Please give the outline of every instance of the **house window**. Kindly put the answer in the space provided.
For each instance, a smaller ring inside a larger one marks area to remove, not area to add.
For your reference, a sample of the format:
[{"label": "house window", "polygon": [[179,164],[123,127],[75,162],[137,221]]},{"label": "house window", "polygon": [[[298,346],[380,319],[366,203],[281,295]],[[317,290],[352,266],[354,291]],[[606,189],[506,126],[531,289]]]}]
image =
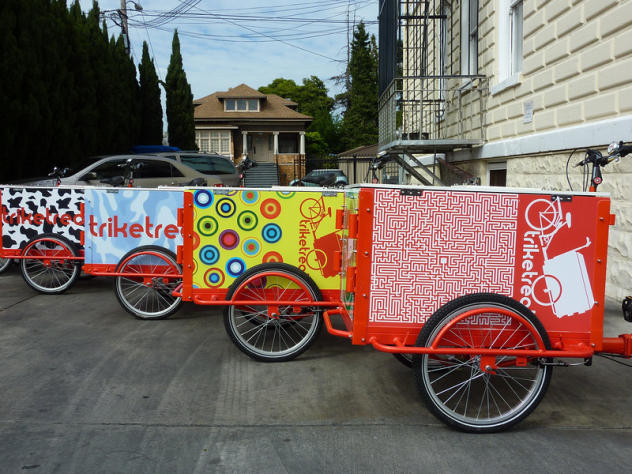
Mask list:
[{"label": "house window", "polygon": [[463,0],[461,12],[461,75],[475,75],[478,71],[478,0]]},{"label": "house window", "polygon": [[196,133],[196,142],[200,151],[207,153],[216,153],[224,155],[231,156],[230,143],[230,131],[224,130],[198,130]]},{"label": "house window", "polygon": [[253,112],[259,112],[259,99],[224,99],[224,111],[237,111],[242,112],[246,111]]}]

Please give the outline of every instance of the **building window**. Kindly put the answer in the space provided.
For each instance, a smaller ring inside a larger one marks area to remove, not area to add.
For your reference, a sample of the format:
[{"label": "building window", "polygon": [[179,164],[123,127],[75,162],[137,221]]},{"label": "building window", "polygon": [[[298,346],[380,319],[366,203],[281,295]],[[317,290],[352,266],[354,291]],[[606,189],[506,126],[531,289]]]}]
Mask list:
[{"label": "building window", "polygon": [[506,186],[507,168],[506,162],[498,162],[496,163],[488,163],[487,167],[488,175],[488,186]]},{"label": "building window", "polygon": [[224,99],[224,111],[237,111],[242,112],[246,111],[251,112],[259,112],[259,99]]},{"label": "building window", "polygon": [[461,12],[461,75],[476,75],[478,71],[478,0],[463,0]]},{"label": "building window", "polygon": [[196,142],[200,151],[206,153],[216,153],[228,156],[232,156],[231,149],[231,140],[230,131],[224,130],[196,130]]},{"label": "building window", "polygon": [[498,39],[499,43],[498,70],[498,82],[505,84],[509,82],[513,84],[518,82],[518,75],[522,69],[523,43],[523,0],[501,0],[499,12],[499,34]]},{"label": "building window", "polygon": [[511,69],[510,70],[510,76],[518,73],[522,71],[523,41],[523,0],[512,0],[509,11],[510,35],[510,52],[509,56]]}]

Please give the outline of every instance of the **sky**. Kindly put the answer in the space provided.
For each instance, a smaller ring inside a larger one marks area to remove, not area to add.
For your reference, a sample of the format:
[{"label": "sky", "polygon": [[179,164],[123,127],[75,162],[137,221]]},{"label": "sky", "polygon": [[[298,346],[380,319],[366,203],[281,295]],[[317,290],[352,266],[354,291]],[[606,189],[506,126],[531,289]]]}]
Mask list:
[{"label": "sky", "polygon": [[[147,42],[160,79],[165,79],[170,58],[173,32],[178,29],[185,72],[195,99],[245,83],[256,89],[280,77],[291,79],[300,84],[303,78],[315,75],[324,80],[331,97],[341,90],[330,78],[343,73],[347,56],[347,41],[348,23],[365,21],[368,30],[377,36],[378,0],[270,0],[266,2],[253,0],[136,0],[144,9],[137,12],[132,1],[127,2],[131,51],[137,66],[141,58],[143,41]],[[110,34],[120,34],[120,0],[99,0],[99,6],[106,19]],[[92,7],[92,0],[79,0],[85,12]]]}]

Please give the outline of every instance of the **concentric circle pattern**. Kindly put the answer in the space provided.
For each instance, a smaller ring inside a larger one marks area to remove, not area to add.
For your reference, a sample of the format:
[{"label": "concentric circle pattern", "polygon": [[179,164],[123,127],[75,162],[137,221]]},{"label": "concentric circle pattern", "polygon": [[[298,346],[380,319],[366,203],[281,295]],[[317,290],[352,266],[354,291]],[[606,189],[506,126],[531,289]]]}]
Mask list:
[{"label": "concentric circle pattern", "polygon": [[197,225],[197,229],[199,233],[205,236],[210,236],[214,235],[217,231],[219,226],[217,220],[210,216],[205,216],[199,220]]},{"label": "concentric circle pattern", "polygon": [[213,204],[214,198],[213,194],[211,192],[204,190],[199,190],[194,193],[194,202],[196,207],[204,209],[209,207]]},{"label": "concentric circle pattern", "polygon": [[296,193],[297,192],[291,191],[277,191],[277,196],[282,199],[289,199],[293,197]]},{"label": "concentric circle pattern", "polygon": [[246,269],[246,265],[244,261],[240,258],[233,258],[227,261],[226,270],[228,274],[232,277],[237,277],[243,273]]},{"label": "concentric circle pattern", "polygon": [[258,217],[254,212],[250,211],[242,211],[238,216],[237,221],[240,228],[245,231],[251,231],[257,226],[258,222]]},{"label": "concentric circle pattern", "polygon": [[271,198],[263,201],[260,207],[261,214],[268,219],[273,219],[279,216],[281,211],[281,207],[280,203],[276,200]]},{"label": "concentric circle pattern", "polygon": [[252,257],[258,255],[261,249],[261,244],[255,239],[248,239],[242,244],[242,249],[245,255]]},{"label": "concentric circle pattern", "polygon": [[239,245],[240,240],[239,235],[235,231],[231,229],[227,229],[220,234],[219,239],[219,243],[221,247],[227,250],[231,250],[235,248]]},{"label": "concentric circle pattern", "polygon": [[247,190],[242,192],[241,197],[242,201],[246,204],[251,205],[257,202],[259,198],[259,194],[257,191],[251,190]]},{"label": "concentric circle pattern", "polygon": [[269,243],[275,243],[280,240],[282,235],[282,230],[277,224],[271,223],[263,227],[262,232],[262,236],[265,241]]},{"label": "concentric circle pattern", "polygon": [[231,217],[236,211],[236,206],[233,200],[229,198],[223,198],[218,201],[216,207],[216,211],[219,216],[225,218]]},{"label": "concentric circle pattern", "polygon": [[278,252],[274,251],[270,251],[265,254],[262,259],[263,263],[276,262],[280,263],[284,261],[283,260],[282,255]]},{"label": "concentric circle pattern", "polygon": [[207,286],[214,288],[222,286],[225,280],[225,275],[221,269],[217,268],[211,268],[205,273],[204,280]]},{"label": "concentric circle pattern", "polygon": [[220,254],[218,249],[212,245],[206,245],[200,249],[199,255],[200,259],[204,264],[209,265],[215,264],[219,259]]}]

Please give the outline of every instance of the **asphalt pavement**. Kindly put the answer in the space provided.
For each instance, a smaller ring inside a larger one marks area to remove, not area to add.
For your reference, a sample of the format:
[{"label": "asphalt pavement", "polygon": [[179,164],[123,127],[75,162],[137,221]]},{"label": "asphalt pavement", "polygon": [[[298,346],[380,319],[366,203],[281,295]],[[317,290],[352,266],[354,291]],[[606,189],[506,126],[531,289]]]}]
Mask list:
[{"label": "asphalt pavement", "polygon": [[[443,425],[425,409],[414,386],[412,372],[389,355],[323,333],[312,348],[292,362],[268,364],[253,361],[234,347],[225,333],[221,310],[187,304],[171,319],[160,321],[137,321],[118,305],[110,279],[82,277],[68,293],[54,297],[34,293],[22,280],[15,268],[0,277],[0,473],[187,473],[230,472],[249,473],[494,472],[627,473],[632,455],[632,369],[597,356],[591,367],[555,368],[548,392],[536,411],[510,432],[488,435],[462,434]],[[606,335],[632,332],[632,325],[622,319],[618,301],[607,303]]]}]

